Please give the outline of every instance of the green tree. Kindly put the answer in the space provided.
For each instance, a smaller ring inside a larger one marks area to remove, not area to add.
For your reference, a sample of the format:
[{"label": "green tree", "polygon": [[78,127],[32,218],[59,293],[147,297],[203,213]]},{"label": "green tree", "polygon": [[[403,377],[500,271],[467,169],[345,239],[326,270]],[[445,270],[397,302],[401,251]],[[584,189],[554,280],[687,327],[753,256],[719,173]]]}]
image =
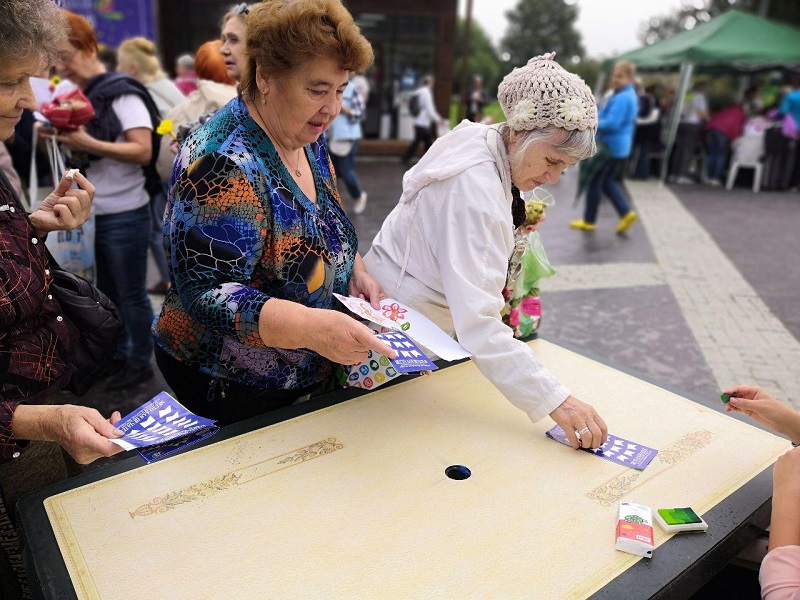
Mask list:
[{"label": "green tree", "polygon": [[505,13],[509,23],[506,33],[501,41],[501,50],[509,56],[508,68],[525,65],[531,57],[553,51],[557,53],[559,61],[565,64],[573,57],[583,58],[584,52],[580,34],[575,27],[578,15],[578,8],[574,0],[520,0],[515,8]]},{"label": "green tree", "polygon": [[[496,50],[491,40],[479,23],[473,18],[471,22],[471,29],[469,41],[469,55],[467,59],[467,85],[469,90],[473,74],[482,76],[485,88],[490,96],[495,96],[498,85],[504,75],[505,66],[500,59]],[[453,94],[461,94],[461,81],[462,67],[464,58],[462,53],[465,25],[464,19],[459,18],[457,26],[456,45],[455,45],[457,56],[454,66]]]},{"label": "green tree", "polygon": [[800,26],[800,3],[796,0],[706,0],[705,4],[701,3],[686,4],[674,13],[667,15],[654,17],[640,26],[639,38],[645,44],[649,45],[672,36],[682,31],[691,29],[698,24],[709,20],[730,9],[735,9],[756,14],[760,14],[762,6],[767,8],[765,17],[792,25]]}]

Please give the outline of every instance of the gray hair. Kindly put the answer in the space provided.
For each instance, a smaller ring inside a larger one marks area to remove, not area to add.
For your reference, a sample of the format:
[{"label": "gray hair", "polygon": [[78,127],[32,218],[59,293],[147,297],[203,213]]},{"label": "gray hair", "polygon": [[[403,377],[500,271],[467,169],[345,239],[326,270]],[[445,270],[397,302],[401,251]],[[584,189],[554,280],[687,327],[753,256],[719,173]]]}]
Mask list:
[{"label": "gray hair", "polygon": [[194,69],[194,65],[195,61],[194,57],[190,54],[181,54],[176,60],[176,65],[177,65],[190,70]]},{"label": "gray hair", "polygon": [[[517,141],[513,153],[508,154],[513,172],[522,166],[525,156],[530,148],[539,143],[548,143],[557,151],[562,152],[578,160],[582,160],[593,156],[596,152],[596,147],[594,131],[590,129],[582,130],[575,129],[570,131],[554,126],[516,131]],[[509,147],[511,129],[505,122],[499,125],[499,132],[507,148]]]},{"label": "gray hair", "polygon": [[0,59],[6,64],[12,63],[16,60],[39,56],[45,59],[49,66],[53,63],[60,46],[67,38],[67,22],[64,12],[51,0],[0,0]]}]

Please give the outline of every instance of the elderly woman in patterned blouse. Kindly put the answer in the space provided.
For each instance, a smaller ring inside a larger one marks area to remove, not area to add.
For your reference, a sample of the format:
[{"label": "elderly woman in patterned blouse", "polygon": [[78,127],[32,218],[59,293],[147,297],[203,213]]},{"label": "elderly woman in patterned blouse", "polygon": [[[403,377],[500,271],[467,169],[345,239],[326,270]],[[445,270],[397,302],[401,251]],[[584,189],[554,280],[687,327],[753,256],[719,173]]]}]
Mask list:
[{"label": "elderly woman in patterned blouse", "polygon": [[227,424],[286,405],[311,392],[332,374],[334,363],[355,364],[366,358],[370,349],[394,357],[395,353],[373,335],[370,329],[337,309],[334,293],[359,296],[376,305],[383,293],[357,253],[358,239],[339,199],[323,134],[339,112],[350,72],[364,69],[374,60],[371,47],[339,0],[270,0],[249,9],[247,21],[248,64],[240,82],[240,94],[185,140],[176,158],[165,217],[165,237],[173,284],[154,327],[157,363],[179,399],[195,412]]}]

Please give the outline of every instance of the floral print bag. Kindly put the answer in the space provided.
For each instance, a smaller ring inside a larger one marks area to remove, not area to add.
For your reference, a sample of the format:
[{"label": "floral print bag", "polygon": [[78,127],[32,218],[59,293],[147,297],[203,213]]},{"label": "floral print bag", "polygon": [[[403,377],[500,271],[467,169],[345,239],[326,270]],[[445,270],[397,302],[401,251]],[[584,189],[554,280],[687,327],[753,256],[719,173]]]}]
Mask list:
[{"label": "floral print bag", "polygon": [[503,290],[505,305],[501,314],[503,322],[513,329],[515,337],[520,338],[528,337],[538,330],[541,318],[541,309],[539,281],[554,274],[555,270],[548,261],[538,231],[516,235],[515,249],[510,260],[506,284]]}]

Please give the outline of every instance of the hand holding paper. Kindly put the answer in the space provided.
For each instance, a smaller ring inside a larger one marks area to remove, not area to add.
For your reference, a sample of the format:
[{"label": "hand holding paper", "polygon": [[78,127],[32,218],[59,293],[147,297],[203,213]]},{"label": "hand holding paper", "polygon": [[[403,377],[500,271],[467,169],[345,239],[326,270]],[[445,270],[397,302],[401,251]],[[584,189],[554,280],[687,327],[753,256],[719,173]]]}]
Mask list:
[{"label": "hand holding paper", "polygon": [[311,336],[314,342],[310,349],[334,362],[346,365],[357,364],[367,359],[367,355],[370,350],[392,358],[397,354],[388,345],[376,337],[371,329],[354,319],[342,313],[331,310],[318,310],[319,317],[315,325],[316,335]]}]

